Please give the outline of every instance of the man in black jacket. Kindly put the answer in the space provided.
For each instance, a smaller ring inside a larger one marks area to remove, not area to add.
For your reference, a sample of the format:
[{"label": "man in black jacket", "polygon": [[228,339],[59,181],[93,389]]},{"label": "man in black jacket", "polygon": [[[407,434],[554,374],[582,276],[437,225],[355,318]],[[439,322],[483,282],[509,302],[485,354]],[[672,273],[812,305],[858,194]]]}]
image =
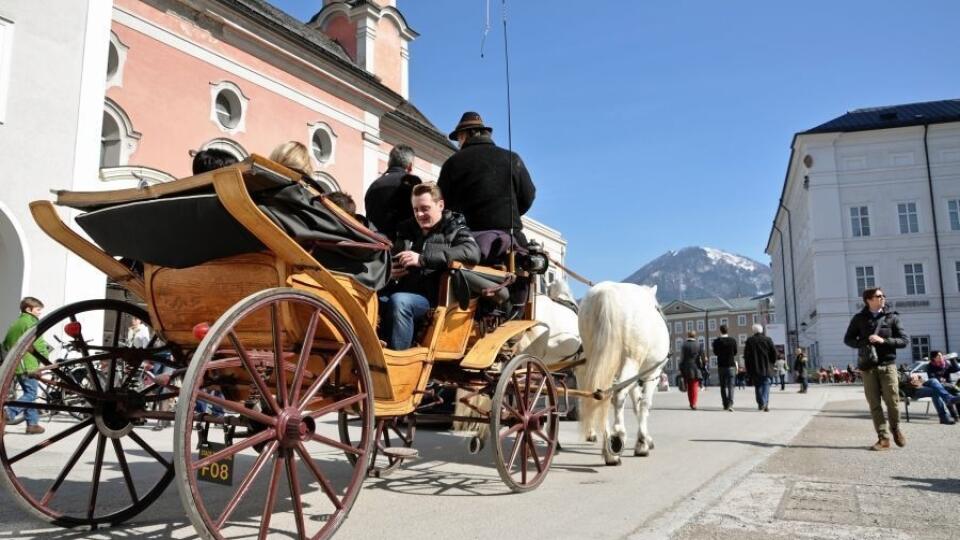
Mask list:
[{"label": "man in black jacket", "polygon": [[377,229],[382,234],[392,241],[396,240],[397,227],[399,223],[411,218],[410,199],[413,187],[421,182],[419,178],[411,174],[415,157],[414,150],[409,146],[400,143],[390,151],[387,171],[370,185],[364,197],[366,217]]},{"label": "man in black jacket", "polygon": [[512,231],[517,241],[526,244],[520,233],[522,226],[520,216],[528,211],[535,199],[535,187],[523,162],[517,154],[496,146],[491,138],[492,128],[485,126],[479,114],[474,112],[465,112],[455,130],[449,134],[449,139],[458,141],[460,149],[443,164],[437,183],[445,195],[447,207],[451,210],[463,213],[470,228],[476,232],[490,230]]},{"label": "man in black jacket", "polygon": [[399,225],[391,278],[395,281],[380,294],[381,310],[380,335],[391,349],[398,350],[407,349],[412,345],[416,323],[423,319],[430,307],[436,305],[441,275],[453,261],[469,264],[477,264],[481,251],[466,225],[462,215],[444,210],[443,196],[437,185],[431,182],[415,186],[411,197],[414,218],[403,222]]},{"label": "man in black jacket", "polygon": [[778,355],[772,339],[763,334],[763,327],[759,324],[754,324],[752,328],[755,334],[746,340],[744,351],[744,360],[746,369],[754,384],[758,410],[769,411],[769,392],[774,371],[774,366]]},{"label": "man in black jacket", "polygon": [[738,351],[738,345],[736,340],[728,336],[728,330],[726,325],[720,325],[720,331],[721,335],[713,341],[712,346],[713,353],[717,358],[718,373],[720,382],[720,392],[724,410],[733,412],[734,394],[734,387],[737,371],[736,355]]},{"label": "man in black jacket", "polygon": [[887,418],[885,418],[881,401],[886,404],[889,429],[896,444],[902,447],[907,443],[899,425],[899,406],[898,375],[896,365],[897,349],[906,347],[909,338],[903,330],[897,313],[886,309],[884,292],[879,288],[866,288],[861,295],[866,307],[853,316],[844,337],[844,343],[848,346],[860,350],[874,349],[875,355],[859,354],[861,358],[875,356],[875,362],[864,363],[862,359],[859,366],[864,384],[864,391],[879,440],[870,448],[876,452],[890,447]]}]

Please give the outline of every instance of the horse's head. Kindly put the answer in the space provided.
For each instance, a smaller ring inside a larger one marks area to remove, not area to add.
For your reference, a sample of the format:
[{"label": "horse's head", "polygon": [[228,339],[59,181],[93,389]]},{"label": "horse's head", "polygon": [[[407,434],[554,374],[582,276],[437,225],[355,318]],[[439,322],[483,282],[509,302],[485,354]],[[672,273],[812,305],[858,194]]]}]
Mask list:
[{"label": "horse's head", "polygon": [[555,301],[563,301],[572,303],[576,303],[571,290],[565,279],[558,279],[549,285],[547,292],[548,297]]}]

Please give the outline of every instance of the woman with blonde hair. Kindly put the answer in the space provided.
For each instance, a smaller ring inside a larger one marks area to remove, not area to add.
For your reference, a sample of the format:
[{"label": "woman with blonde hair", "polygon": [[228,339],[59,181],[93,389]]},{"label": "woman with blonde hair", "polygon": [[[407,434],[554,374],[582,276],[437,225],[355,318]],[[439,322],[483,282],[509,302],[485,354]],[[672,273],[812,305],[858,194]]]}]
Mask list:
[{"label": "woman with blonde hair", "polygon": [[298,141],[289,141],[276,146],[270,155],[270,159],[296,172],[300,173],[302,182],[309,188],[320,194],[326,193],[326,190],[318,183],[313,178],[311,173],[313,169],[310,155],[306,146]]}]

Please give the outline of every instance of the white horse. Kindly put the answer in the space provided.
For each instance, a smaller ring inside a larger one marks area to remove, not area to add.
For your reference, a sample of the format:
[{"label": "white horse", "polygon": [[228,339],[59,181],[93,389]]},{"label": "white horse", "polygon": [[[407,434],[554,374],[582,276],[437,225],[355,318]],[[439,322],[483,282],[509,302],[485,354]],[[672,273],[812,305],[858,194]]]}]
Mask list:
[{"label": "white horse", "polygon": [[581,345],[575,301],[566,280],[557,280],[550,284],[546,294],[540,293],[535,296],[535,316],[538,324],[523,335],[518,345],[519,351],[539,358],[548,364],[574,358],[579,354]]},{"label": "white horse", "polygon": [[623,408],[627,391],[631,395],[639,425],[635,455],[645,456],[655,447],[647,429],[647,419],[658,377],[667,360],[669,349],[669,332],[656,300],[656,288],[627,283],[602,282],[592,287],[581,302],[579,318],[579,327],[586,363],[577,369],[576,374],[579,388],[586,390],[604,390],[612,387],[615,380],[624,381],[639,376],[640,384],[631,384],[614,392],[612,397],[615,419],[612,431],[609,422],[610,397],[601,400],[581,399],[580,428],[587,439],[598,431],[602,433],[602,451],[606,465],[619,465],[621,452],[626,437]]}]

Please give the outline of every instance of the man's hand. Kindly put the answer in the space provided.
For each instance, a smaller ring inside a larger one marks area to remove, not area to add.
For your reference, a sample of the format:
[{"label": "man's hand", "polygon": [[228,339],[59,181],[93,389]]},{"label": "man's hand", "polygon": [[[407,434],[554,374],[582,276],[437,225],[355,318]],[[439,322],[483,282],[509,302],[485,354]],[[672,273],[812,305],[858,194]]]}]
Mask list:
[{"label": "man's hand", "polygon": [[397,265],[402,268],[415,267],[421,266],[421,258],[419,253],[412,251],[402,251],[396,255]]},{"label": "man's hand", "polygon": [[871,334],[868,339],[868,341],[872,344],[883,344],[885,341],[885,339],[877,335],[873,334]]}]

